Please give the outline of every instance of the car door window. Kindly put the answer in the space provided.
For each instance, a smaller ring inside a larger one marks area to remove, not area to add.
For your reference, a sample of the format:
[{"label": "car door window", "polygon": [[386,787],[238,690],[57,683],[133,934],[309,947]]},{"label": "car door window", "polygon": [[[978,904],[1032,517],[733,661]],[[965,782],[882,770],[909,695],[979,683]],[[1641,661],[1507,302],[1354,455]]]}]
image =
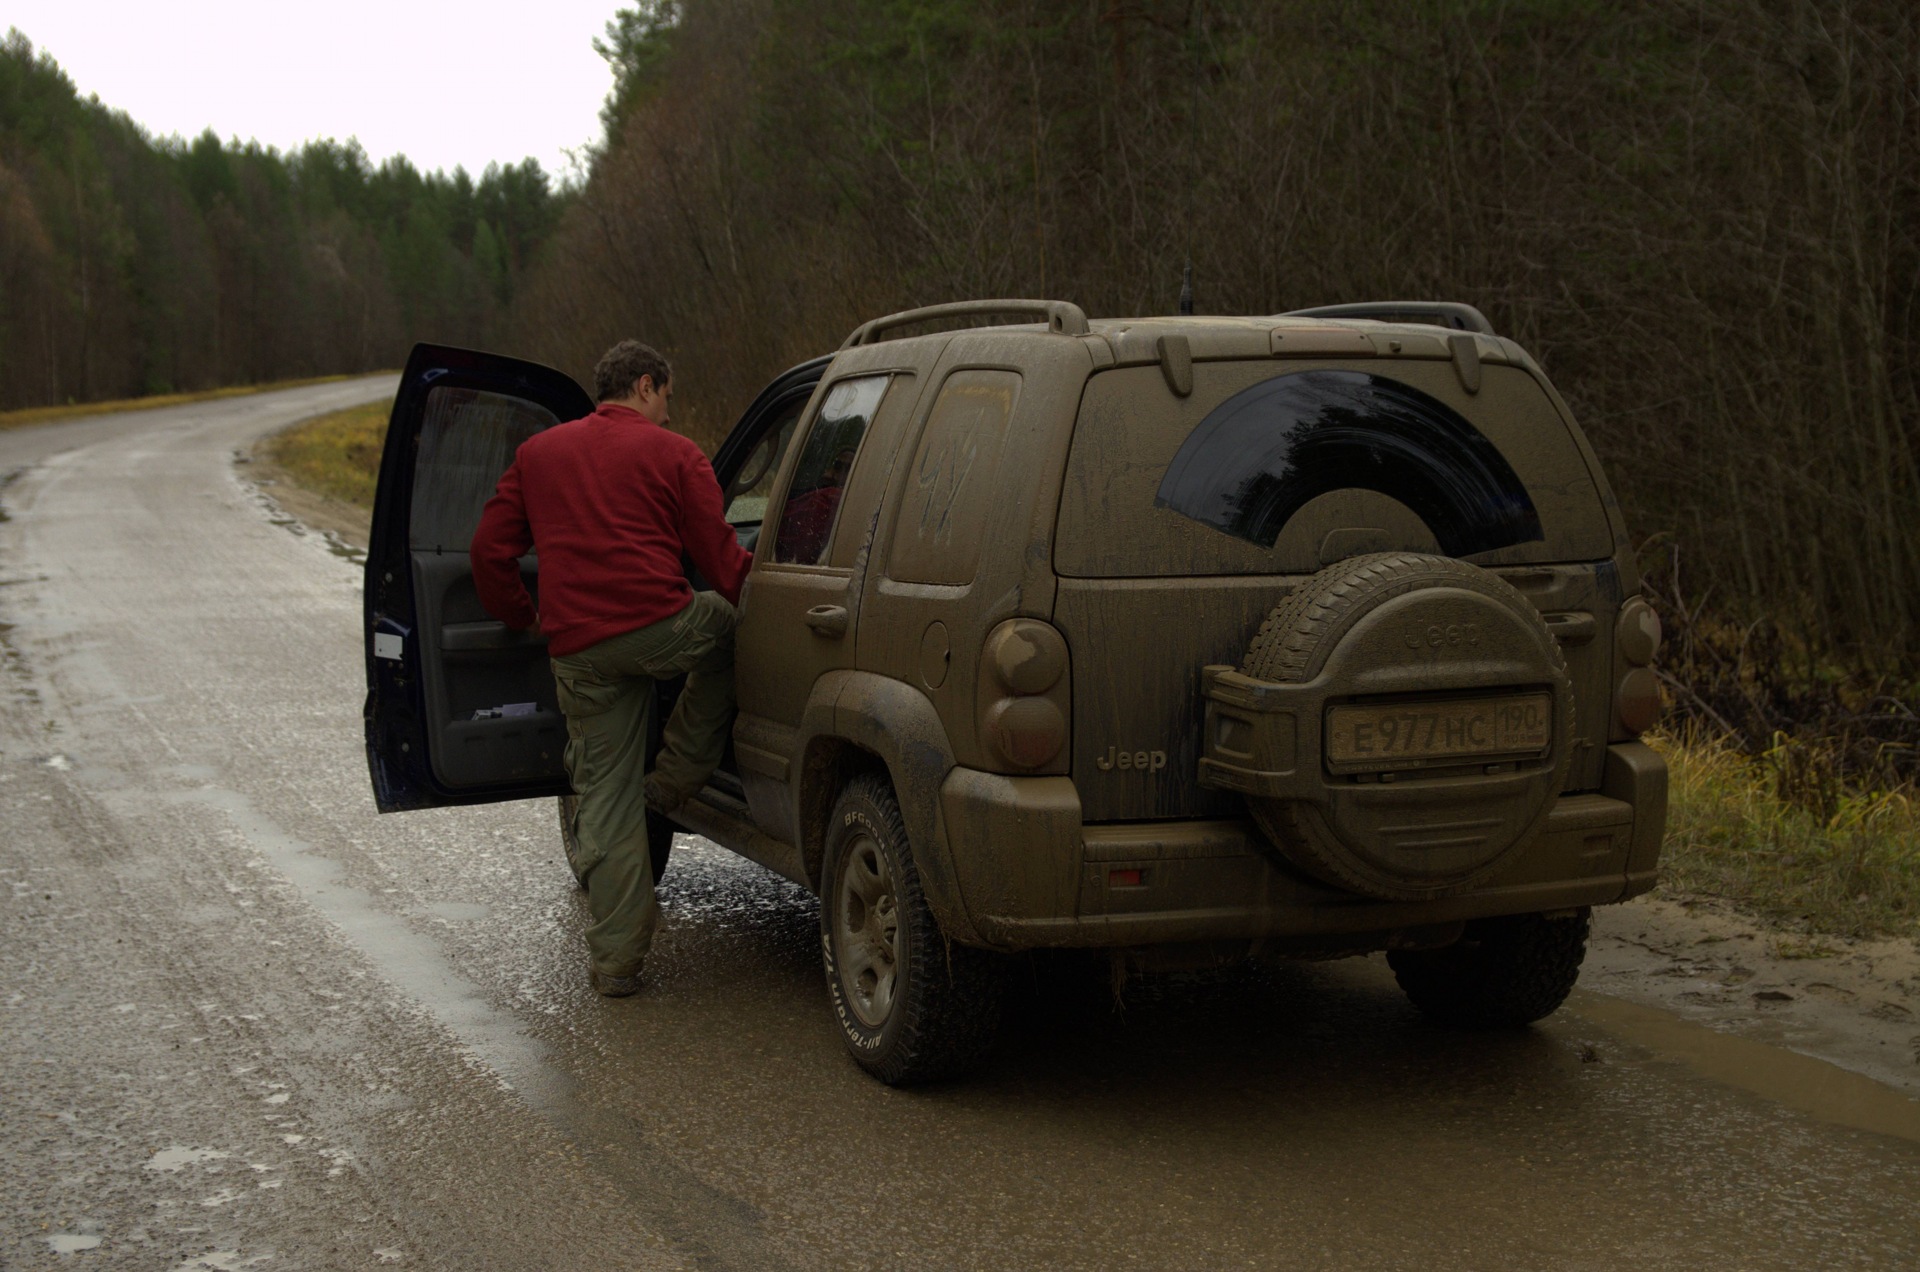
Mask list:
[{"label": "car door window", "polygon": [[840,510],[841,501],[859,455],[861,444],[886,392],[890,375],[874,375],[844,380],[831,387],[808,434],[790,482],[774,544],[773,561],[785,564],[816,565],[824,562]]},{"label": "car door window", "polygon": [[426,399],[413,478],[411,515],[409,525],[410,546],[416,551],[467,552],[485,505],[521,443],[558,421],[548,409],[526,400],[470,388],[445,386],[432,389]]},{"label": "car door window", "polygon": [[988,519],[995,514],[989,497],[995,486],[1001,450],[1023,380],[1016,372],[965,368],[948,376],[934,402],[910,471],[909,483],[898,514],[888,576],[901,582],[964,585],[972,581]]},{"label": "car door window", "polygon": [[726,520],[737,529],[760,526],[781,463],[792,440],[799,417],[805,406],[804,396],[782,412],[781,417],[768,428],[727,485],[725,492]]}]

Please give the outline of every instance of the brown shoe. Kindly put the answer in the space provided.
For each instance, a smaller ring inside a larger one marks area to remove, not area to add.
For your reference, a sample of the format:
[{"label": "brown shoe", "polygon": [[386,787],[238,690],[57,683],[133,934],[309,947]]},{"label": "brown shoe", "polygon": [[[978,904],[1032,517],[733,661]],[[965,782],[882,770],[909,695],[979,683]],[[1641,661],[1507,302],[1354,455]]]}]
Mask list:
[{"label": "brown shoe", "polygon": [[590,966],[589,973],[591,986],[598,994],[608,997],[626,997],[637,993],[641,987],[641,971],[637,967],[628,975],[616,976],[603,973]]}]

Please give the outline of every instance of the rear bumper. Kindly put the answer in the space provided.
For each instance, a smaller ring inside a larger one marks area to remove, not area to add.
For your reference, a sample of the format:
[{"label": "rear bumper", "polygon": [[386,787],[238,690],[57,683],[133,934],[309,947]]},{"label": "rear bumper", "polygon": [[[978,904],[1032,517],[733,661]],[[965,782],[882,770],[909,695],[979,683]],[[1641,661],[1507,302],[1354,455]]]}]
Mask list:
[{"label": "rear bumper", "polygon": [[1065,777],[1017,778],[955,768],[941,787],[941,835],[974,937],[993,948],[1113,947],[1224,940],[1270,941],[1310,948],[1360,948],[1391,945],[1411,933],[1490,915],[1561,909],[1618,902],[1653,887],[1665,821],[1667,773],[1661,758],[1639,742],[1610,746],[1601,791],[1559,797],[1541,836],[1492,885],[1457,896],[1414,902],[1375,901],[1340,891],[1274,861],[1251,819],[1084,825],[1075,786]]}]

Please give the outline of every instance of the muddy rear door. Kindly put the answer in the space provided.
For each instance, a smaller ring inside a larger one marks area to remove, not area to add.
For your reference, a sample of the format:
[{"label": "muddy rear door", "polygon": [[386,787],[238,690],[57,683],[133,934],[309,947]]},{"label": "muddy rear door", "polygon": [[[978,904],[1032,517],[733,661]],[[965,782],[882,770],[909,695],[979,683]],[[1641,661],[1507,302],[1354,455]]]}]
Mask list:
[{"label": "muddy rear door", "polygon": [[[1536,381],[1522,368],[1488,364],[1476,393],[1467,392],[1446,360],[1376,359],[1320,362],[1277,359],[1194,362],[1192,392],[1175,395],[1158,366],[1114,367],[1089,379],[1073,441],[1056,530],[1057,624],[1073,650],[1073,773],[1088,821],[1238,816],[1242,798],[1197,784],[1204,707],[1199,670],[1209,664],[1238,665],[1267,613],[1303,578],[1332,562],[1367,552],[1406,549],[1458,557],[1506,576],[1543,610],[1588,612],[1608,620],[1586,626],[1608,631],[1618,599],[1609,559],[1613,546],[1599,491],[1564,423]],[[1565,652],[1576,683],[1602,695],[1577,704],[1586,742],[1572,788],[1597,786],[1605,739],[1607,676],[1582,670],[1582,660],[1609,657],[1603,638]],[[1375,400],[1424,403],[1420,410],[1379,408]]]},{"label": "muddy rear door", "polygon": [[[483,507],[521,443],[542,429],[592,412],[589,396],[562,373],[517,359],[419,344],[408,359],[383,452],[365,580],[366,738],[375,800],[382,812],[563,794],[570,790],[563,768],[566,727],[557,705],[544,642],[506,628],[480,607],[467,553]],[[522,561],[523,576],[537,597],[538,563],[531,555]]]}]

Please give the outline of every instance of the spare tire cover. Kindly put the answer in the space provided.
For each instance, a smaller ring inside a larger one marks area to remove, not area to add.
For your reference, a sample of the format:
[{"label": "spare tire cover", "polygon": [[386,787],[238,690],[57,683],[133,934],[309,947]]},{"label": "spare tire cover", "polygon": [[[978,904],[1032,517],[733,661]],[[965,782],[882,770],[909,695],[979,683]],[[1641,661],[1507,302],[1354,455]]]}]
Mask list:
[{"label": "spare tire cover", "polygon": [[[1321,711],[1312,768],[1318,776],[1309,795],[1290,798],[1248,798],[1255,819],[1285,860],[1320,879],[1378,899],[1422,899],[1464,892],[1486,881],[1535,838],[1563,785],[1574,748],[1573,694],[1556,641],[1533,605],[1502,578],[1465,562],[1429,554],[1394,552],[1349,558],[1317,573],[1273,610],[1251,643],[1240,671],[1261,680],[1317,686]],[[1343,765],[1330,762],[1328,721],[1341,706],[1386,707],[1404,720],[1426,719],[1456,703],[1512,696],[1549,695],[1551,715],[1538,753],[1498,760],[1426,758]]]}]

